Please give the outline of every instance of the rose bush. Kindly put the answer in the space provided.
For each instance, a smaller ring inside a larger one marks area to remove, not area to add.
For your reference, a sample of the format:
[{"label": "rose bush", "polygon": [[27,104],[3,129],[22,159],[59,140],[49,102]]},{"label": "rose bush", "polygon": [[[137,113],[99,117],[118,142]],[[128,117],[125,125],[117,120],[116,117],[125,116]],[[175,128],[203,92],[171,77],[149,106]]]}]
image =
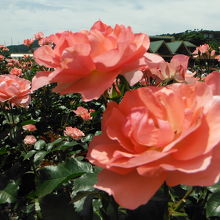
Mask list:
[{"label": "rose bush", "polygon": [[220,110],[220,93],[214,92],[212,85],[219,87],[219,81],[214,80],[219,72],[214,72],[210,77],[208,81],[209,85],[203,82],[197,82],[194,84],[175,84],[165,87],[146,87],[131,91],[126,94],[120,104],[112,102],[108,104],[102,123],[102,134],[94,138],[90,144],[87,157],[91,163],[103,168],[98,178],[96,188],[103,190],[114,196],[115,200],[125,208],[134,209],[148,201],[165,181],[168,186],[175,186],[179,184],[206,186],[217,183],[220,175],[219,163],[220,157],[220,138],[219,134],[220,126],[220,115],[218,114]]},{"label": "rose bush", "polygon": [[33,90],[35,90],[49,83],[57,82],[57,87],[53,90],[61,94],[77,93],[81,93],[84,101],[87,101],[99,98],[105,90],[109,88],[118,75],[137,69],[144,64],[144,54],[150,45],[148,36],[144,34],[134,34],[130,27],[126,27],[122,25],[117,25],[113,28],[99,21],[92,26],[90,31],[73,32],[67,31],[49,36],[47,39],[52,42],[54,46],[46,45],[41,47],[35,51],[34,56],[37,63],[49,68],[54,68],[54,71],[45,71],[37,73],[32,82]]},{"label": "rose bush", "polygon": [[[148,36],[141,34],[134,34],[129,26],[117,25],[113,28],[99,21],[88,31],[73,32],[67,31],[46,37],[40,32],[26,42],[31,52],[37,44],[42,47],[35,51],[35,58],[39,65],[29,56],[11,59],[8,47],[0,44],[0,160],[0,219],[37,219],[41,220],[80,219],[116,219],[120,220],[137,219],[215,219],[220,217],[220,192],[219,175],[220,147],[219,136],[220,118],[219,114],[220,74],[218,60],[210,60],[214,52],[209,45],[207,51],[200,51],[198,58],[176,55],[167,63],[160,55],[145,52],[149,46]],[[53,93],[54,84],[49,85],[30,94],[30,82],[35,74],[32,91],[46,84],[54,82],[58,84]],[[97,99],[90,102],[83,102],[79,94],[68,93],[82,93],[84,100]],[[28,104],[28,108],[20,108]],[[22,79],[14,75],[21,75]]]}]

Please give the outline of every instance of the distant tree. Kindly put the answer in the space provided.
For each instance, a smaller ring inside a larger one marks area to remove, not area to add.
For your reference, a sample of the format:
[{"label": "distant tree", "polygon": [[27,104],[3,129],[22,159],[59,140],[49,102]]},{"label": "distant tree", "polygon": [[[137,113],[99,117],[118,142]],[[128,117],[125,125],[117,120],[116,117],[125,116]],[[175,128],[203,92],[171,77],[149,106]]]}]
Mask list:
[{"label": "distant tree", "polygon": [[218,49],[220,46],[220,39],[215,39],[206,38],[205,36],[205,32],[207,31],[196,29],[192,30],[186,30],[185,32],[169,34],[161,34],[164,36],[171,36],[175,37],[176,40],[181,40],[188,41],[196,45],[197,46],[199,46],[206,43],[210,45],[211,47],[217,51],[220,49]]},{"label": "distant tree", "polygon": [[201,32],[204,30],[199,30],[196,29],[192,30],[188,30],[182,33],[173,34],[176,39],[179,40],[189,41],[194,44],[198,46],[203,44],[206,43],[206,40],[203,33]]},{"label": "distant tree", "polygon": [[[8,46],[10,54],[11,53],[32,53],[32,52],[29,47],[26,46],[22,44],[20,45],[12,45]],[[35,40],[31,47],[34,48],[40,47],[39,46],[38,41],[36,40]]]}]

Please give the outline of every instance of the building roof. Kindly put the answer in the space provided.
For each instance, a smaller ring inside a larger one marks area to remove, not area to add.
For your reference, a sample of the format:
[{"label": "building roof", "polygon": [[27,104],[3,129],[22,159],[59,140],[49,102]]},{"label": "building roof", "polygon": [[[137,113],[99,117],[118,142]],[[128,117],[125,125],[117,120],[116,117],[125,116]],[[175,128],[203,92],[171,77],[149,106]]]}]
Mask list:
[{"label": "building roof", "polygon": [[150,52],[154,53],[158,53],[158,54],[171,56],[178,53],[179,54],[191,55],[191,53],[196,47],[195,45],[187,41],[178,41],[166,42],[163,40],[160,40],[156,41],[151,41],[150,46]]},{"label": "building roof", "polygon": [[[176,53],[180,54],[191,55],[191,52],[192,48],[196,48],[197,47],[189,42],[183,41],[173,41],[175,42],[170,42],[166,43],[172,52],[174,54],[178,54]],[[187,47],[191,47],[190,49]]]},{"label": "building roof", "polygon": [[156,53],[160,47],[161,47],[164,42],[164,40],[160,40],[158,41],[154,41],[150,43],[150,48],[151,52]]},{"label": "building roof", "polygon": [[173,41],[175,42],[171,42],[167,43],[168,46],[174,55],[176,52],[179,48],[183,42],[181,41]]},{"label": "building roof", "polygon": [[189,47],[195,47],[196,49],[196,45],[188,41],[183,41],[186,46]]},{"label": "building roof", "polygon": [[160,36],[154,35],[156,36],[150,36],[150,40],[153,41],[163,40],[167,42],[170,42],[176,39],[172,36]]}]

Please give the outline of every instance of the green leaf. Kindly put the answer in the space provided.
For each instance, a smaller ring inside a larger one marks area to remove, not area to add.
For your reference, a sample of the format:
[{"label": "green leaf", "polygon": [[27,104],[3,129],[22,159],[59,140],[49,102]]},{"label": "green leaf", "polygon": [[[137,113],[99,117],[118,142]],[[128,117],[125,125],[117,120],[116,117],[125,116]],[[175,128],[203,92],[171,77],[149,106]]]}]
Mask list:
[{"label": "green leaf", "polygon": [[36,142],[34,146],[34,147],[36,150],[40,150],[43,149],[46,144],[47,143],[43,140],[40,140]]},{"label": "green leaf", "polygon": [[36,152],[35,150],[32,150],[26,153],[24,153],[23,158],[24,156],[24,160],[31,158]]},{"label": "green leaf", "polygon": [[92,167],[89,163],[83,162],[77,160],[72,158],[68,160],[63,163],[58,164],[57,166],[53,165],[51,166],[47,166],[40,170],[40,176],[39,183],[36,188],[36,194],[38,197],[42,197],[50,193],[62,184],[74,178],[78,177],[87,172],[92,172]]},{"label": "green leaf", "polygon": [[38,121],[36,120],[25,120],[27,121],[23,121],[21,124],[21,126],[28,125],[29,124],[33,124],[33,125],[37,123],[39,120]]},{"label": "green leaf", "polygon": [[88,135],[80,140],[83,142],[90,142],[92,139],[94,135],[92,134],[88,134]]},{"label": "green leaf", "polygon": [[7,154],[8,152],[6,148],[1,148],[0,151],[0,155]]},{"label": "green leaf", "polygon": [[34,163],[37,165],[41,162],[48,153],[49,152],[44,151],[41,151],[37,152],[34,156]]},{"label": "green leaf", "polygon": [[211,217],[216,216],[220,217],[220,192],[219,192],[212,194],[208,201],[207,200],[206,213],[207,217]]},{"label": "green leaf", "polygon": [[13,181],[7,185],[3,190],[0,190],[0,204],[5,203],[11,203],[15,201],[18,188],[18,183],[14,181]]},{"label": "green leaf", "polygon": [[59,138],[57,139],[53,142],[48,144],[47,147],[48,152],[49,151],[55,146],[59,145],[61,143],[63,143],[61,142],[65,139],[63,138]]},{"label": "green leaf", "polygon": [[94,173],[87,173],[76,179],[74,182],[73,194],[75,195],[73,199],[74,203],[74,207],[75,207],[77,211],[82,211],[84,207],[85,198],[89,196],[92,196],[97,197],[97,192],[94,188],[94,185],[97,181],[97,173],[99,172],[98,168]]},{"label": "green leaf", "polygon": [[93,172],[91,173],[87,173],[78,178],[74,181],[74,186],[73,193],[76,194],[81,191],[93,191],[94,189],[94,184],[96,184],[97,180],[97,176],[99,171],[100,173],[100,169],[99,168],[97,169]]},{"label": "green leaf", "polygon": [[211,191],[213,193],[220,192],[220,184],[215,184],[215,185],[207,187],[209,191]]},{"label": "green leaf", "polygon": [[65,142],[61,144],[59,144],[61,145],[51,150],[52,152],[55,151],[63,150],[67,149],[76,145],[77,145],[79,144],[75,141],[70,141],[72,142]]}]

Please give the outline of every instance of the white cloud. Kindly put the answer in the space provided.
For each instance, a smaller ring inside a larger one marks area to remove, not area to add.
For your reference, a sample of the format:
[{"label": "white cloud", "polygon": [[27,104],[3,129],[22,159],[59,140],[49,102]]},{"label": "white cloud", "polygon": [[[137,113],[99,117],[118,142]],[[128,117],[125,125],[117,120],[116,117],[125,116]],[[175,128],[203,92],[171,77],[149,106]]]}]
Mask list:
[{"label": "white cloud", "polygon": [[55,0],[51,1],[47,0],[1,0],[3,7],[0,8],[1,17],[5,18],[0,20],[1,31],[0,34],[0,44],[4,43],[11,44],[11,38],[14,44],[21,43],[24,39],[32,37],[34,33],[41,31],[47,34],[68,30],[77,31],[81,29],[88,29],[96,20],[101,19],[103,22],[111,25],[120,24],[130,25],[135,32],[144,32],[150,34],[156,34],[180,32],[187,30],[198,29],[220,30],[219,19],[220,0],[214,0],[210,1],[204,0],[144,0],[108,0],[79,0],[81,1],[73,0]]}]

